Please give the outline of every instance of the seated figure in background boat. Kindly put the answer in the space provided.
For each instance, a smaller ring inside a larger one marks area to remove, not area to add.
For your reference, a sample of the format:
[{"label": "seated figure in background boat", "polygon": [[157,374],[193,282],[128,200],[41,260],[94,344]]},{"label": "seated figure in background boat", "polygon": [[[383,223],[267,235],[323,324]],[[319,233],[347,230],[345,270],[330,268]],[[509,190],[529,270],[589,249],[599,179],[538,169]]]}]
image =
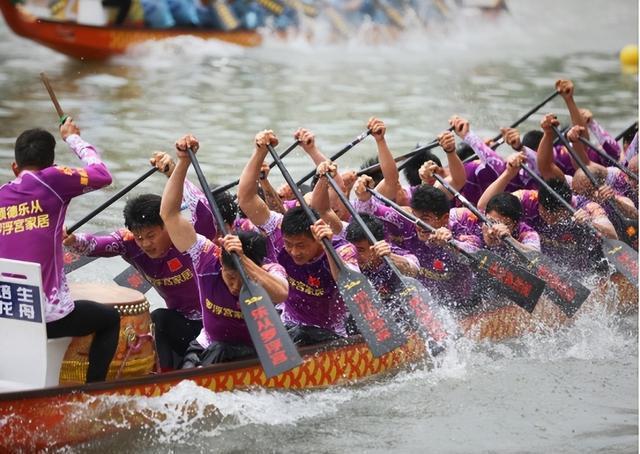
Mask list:
[{"label": "seated figure in background boat", "polygon": [[338,267],[326,253],[320,240],[325,237],[330,239],[346,266],[358,270],[355,247],[341,238],[334,237],[331,229],[322,219],[312,224],[301,207],[290,208],[284,215],[269,210],[267,204],[258,196],[255,182],[258,178],[262,164],[268,152],[267,145],[277,146],[278,141],[273,131],[263,131],[256,135],[254,152],[242,173],[238,190],[238,201],[241,209],[247,216],[267,237],[270,256],[285,268],[290,286],[288,297],[282,306],[282,319],[295,343],[301,345],[311,344],[346,336],[346,325],[347,311],[336,285]]},{"label": "seated figure in background boat", "polygon": [[[158,308],[150,314],[155,327],[155,341],[161,368],[166,371],[179,367],[189,345],[202,330],[202,314],[200,300],[200,292],[196,278],[196,271],[190,255],[179,251],[173,243],[160,215],[161,196],[153,194],[144,194],[128,200],[123,212],[125,227],[108,235],[94,235],[80,233],[69,235],[63,243],[75,252],[83,255],[105,257],[120,256],[142,274],[164,300],[167,308]],[[216,233],[210,208],[203,193],[185,178],[183,192],[184,198],[183,203],[191,210],[191,221],[198,233],[215,240]],[[168,154],[155,151],[149,161],[169,178],[176,165]],[[216,196],[224,218],[229,225],[234,223],[237,210],[235,204],[228,203],[228,193]]]},{"label": "seated figure in background boat", "polygon": [[116,309],[90,301],[73,301],[67,283],[63,265],[62,227],[67,208],[71,199],[84,193],[109,185],[112,180],[111,175],[94,147],[80,137],[80,131],[70,117],[59,127],[62,138],[69,146],[75,155],[84,162],[85,167],[75,168],[54,165],[56,140],[49,132],[39,129],[25,130],[17,139],[15,145],[15,162],[11,165],[16,179],[0,187],[0,236],[0,257],[40,263],[41,267],[48,338],[96,334],[90,346],[87,382],[101,381],[105,379],[109,366],[118,344],[120,317]]},{"label": "seated figure in background boat", "polygon": [[267,250],[265,238],[256,232],[242,232],[237,235],[227,235],[222,240],[222,248],[198,233],[190,222],[181,216],[180,211],[184,183],[190,163],[187,146],[197,153],[200,143],[192,136],[185,136],[176,143],[178,162],[165,187],[160,212],[170,238],[178,250],[189,255],[194,265],[199,292],[203,322],[203,330],[188,348],[182,367],[187,368],[234,360],[255,355],[250,336],[241,312],[238,299],[242,284],[239,272],[235,269],[229,253],[237,253],[250,278],[260,284],[267,292],[274,303],[279,303],[285,300],[288,294],[288,285],[284,268],[274,263],[262,265]]}]

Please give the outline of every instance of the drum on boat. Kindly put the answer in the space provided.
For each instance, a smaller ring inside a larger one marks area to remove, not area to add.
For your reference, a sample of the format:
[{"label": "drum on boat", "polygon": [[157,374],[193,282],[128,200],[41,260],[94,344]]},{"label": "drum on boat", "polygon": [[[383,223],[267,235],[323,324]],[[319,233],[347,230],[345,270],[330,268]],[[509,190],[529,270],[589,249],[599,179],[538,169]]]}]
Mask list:
[{"label": "drum on boat", "polygon": [[[151,321],[148,302],[140,292],[113,284],[89,283],[70,283],[69,286],[74,300],[87,300],[113,306],[117,309],[121,316],[118,346],[107,375],[107,380],[147,375],[153,371],[156,361],[155,345],[151,333]],[[73,338],[64,357],[60,373],[60,384],[85,384],[88,365],[88,354],[93,335]]]}]

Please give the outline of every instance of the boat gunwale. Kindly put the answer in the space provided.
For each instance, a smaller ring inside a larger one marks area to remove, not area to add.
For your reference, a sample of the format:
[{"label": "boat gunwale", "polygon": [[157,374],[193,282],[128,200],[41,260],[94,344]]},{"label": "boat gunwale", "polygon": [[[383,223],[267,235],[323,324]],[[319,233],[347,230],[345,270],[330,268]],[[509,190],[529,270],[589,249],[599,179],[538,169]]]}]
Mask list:
[{"label": "boat gunwale", "polygon": [[[215,364],[208,366],[189,369],[183,369],[166,372],[159,374],[150,374],[143,376],[76,385],[60,385],[52,387],[0,393],[0,404],[35,398],[56,397],[80,392],[99,393],[113,389],[123,388],[151,384],[157,385],[168,381],[170,382],[183,380],[195,377],[205,376],[260,366],[258,357]],[[298,350],[304,359],[313,355],[331,352],[346,347],[360,345],[368,349],[361,334],[321,343],[310,346],[299,347]],[[406,344],[398,348],[403,348]]]}]

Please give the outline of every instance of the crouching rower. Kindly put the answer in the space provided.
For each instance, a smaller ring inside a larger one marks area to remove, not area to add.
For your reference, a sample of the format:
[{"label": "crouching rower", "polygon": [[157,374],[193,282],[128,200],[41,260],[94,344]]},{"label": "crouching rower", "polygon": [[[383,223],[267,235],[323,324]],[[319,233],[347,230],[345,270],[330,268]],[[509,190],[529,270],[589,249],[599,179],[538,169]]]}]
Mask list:
[{"label": "crouching rower", "polygon": [[54,165],[56,140],[49,132],[39,129],[25,130],[17,139],[15,145],[15,162],[11,165],[16,178],[0,188],[0,227],[0,257],[37,263],[41,265],[47,334],[49,338],[95,334],[89,350],[89,363],[86,380],[92,382],[104,380],[118,343],[120,318],[115,308],[89,301],[74,301],[70,293],[64,272],[62,239],[64,218],[70,200],[86,192],[104,187],[112,183],[111,175],[94,147],[80,137],[80,131],[70,117],[60,127],[61,137],[85,164],[83,168],[72,168]]},{"label": "crouching rower", "polygon": [[258,196],[256,186],[262,164],[268,152],[267,145],[277,146],[278,141],[273,131],[264,131],[257,134],[255,140],[255,151],[243,170],[238,190],[238,199],[240,207],[247,216],[268,238],[270,255],[285,268],[290,286],[289,295],[283,305],[282,318],[294,342],[300,345],[306,345],[334,339],[346,335],[346,325],[347,311],[336,284],[339,268],[325,252],[321,239],[326,237],[332,240],[333,245],[347,267],[358,270],[355,247],[343,239],[334,237],[330,227],[322,220],[312,224],[302,208],[296,207],[289,209],[284,215],[270,210],[264,201]]},{"label": "crouching rower", "polygon": [[266,241],[258,232],[241,232],[238,236],[228,235],[223,238],[221,248],[205,237],[198,234],[192,224],[180,214],[183,186],[190,163],[187,147],[197,152],[199,144],[193,136],[186,136],[176,143],[178,162],[165,187],[161,203],[160,214],[172,243],[176,249],[189,255],[194,265],[203,319],[203,331],[188,347],[182,367],[187,368],[234,360],[255,355],[250,336],[242,315],[238,300],[242,284],[239,272],[234,267],[230,254],[234,252],[238,254],[250,278],[262,286],[275,304],[285,300],[288,294],[288,285],[284,269],[278,264],[261,265],[266,253]]}]

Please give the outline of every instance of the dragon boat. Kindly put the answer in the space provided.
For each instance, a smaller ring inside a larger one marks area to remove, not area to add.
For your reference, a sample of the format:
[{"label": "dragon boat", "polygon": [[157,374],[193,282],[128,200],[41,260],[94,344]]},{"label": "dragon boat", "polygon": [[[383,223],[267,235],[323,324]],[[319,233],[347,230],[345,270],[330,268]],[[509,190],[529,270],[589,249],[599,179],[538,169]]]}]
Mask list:
[{"label": "dragon boat", "polygon": [[56,21],[36,17],[20,5],[14,4],[12,0],[0,0],[0,9],[8,25],[16,34],[74,58],[86,60],[103,60],[113,56],[125,53],[131,46],[147,41],[153,41],[187,35],[207,40],[218,40],[246,47],[253,47],[261,44],[262,38],[258,32],[250,30],[243,30],[225,31],[209,29],[185,28],[178,27],[167,29],[149,29],[133,26],[103,26],[85,25],[70,21]]},{"label": "dragon boat", "polygon": [[[112,396],[127,397],[156,397],[165,394],[184,380],[190,380],[198,386],[216,392],[261,388],[287,390],[306,390],[349,385],[416,367],[432,367],[432,362],[422,339],[416,334],[410,335],[406,344],[378,358],[374,357],[361,335],[298,349],[304,361],[300,366],[268,379],[257,358],[218,364],[206,367],[160,373],[153,373],[153,356],[138,347],[140,354],[127,362],[127,355],[121,347],[144,337],[148,324],[134,322],[140,313],[148,313],[148,304],[140,292],[116,286],[106,292],[103,284],[82,284],[71,287],[75,296],[96,295],[96,287],[104,296],[102,303],[115,305],[121,313],[121,329],[119,347],[105,382],[84,384],[89,342],[84,338],[74,339],[62,362],[59,375],[60,385],[41,389],[19,390],[3,389],[0,381],[0,452],[20,450],[32,451],[77,444],[130,427],[145,424],[144,416],[129,415],[125,425],[113,423],[117,411],[102,399]],[[516,305],[507,304],[460,318],[458,322],[461,334],[474,339],[499,341],[539,330],[553,330],[572,322],[554,305],[542,297],[532,315]],[[600,285],[579,311],[588,311],[604,304],[608,312],[627,313],[637,310],[638,301],[636,289],[619,275],[614,275]],[[126,304],[113,302],[128,293],[130,301]],[[79,340],[75,350],[84,350],[78,355],[71,346]],[[152,343],[147,341],[146,348],[152,350]],[[611,299],[612,286],[615,297]]]}]

